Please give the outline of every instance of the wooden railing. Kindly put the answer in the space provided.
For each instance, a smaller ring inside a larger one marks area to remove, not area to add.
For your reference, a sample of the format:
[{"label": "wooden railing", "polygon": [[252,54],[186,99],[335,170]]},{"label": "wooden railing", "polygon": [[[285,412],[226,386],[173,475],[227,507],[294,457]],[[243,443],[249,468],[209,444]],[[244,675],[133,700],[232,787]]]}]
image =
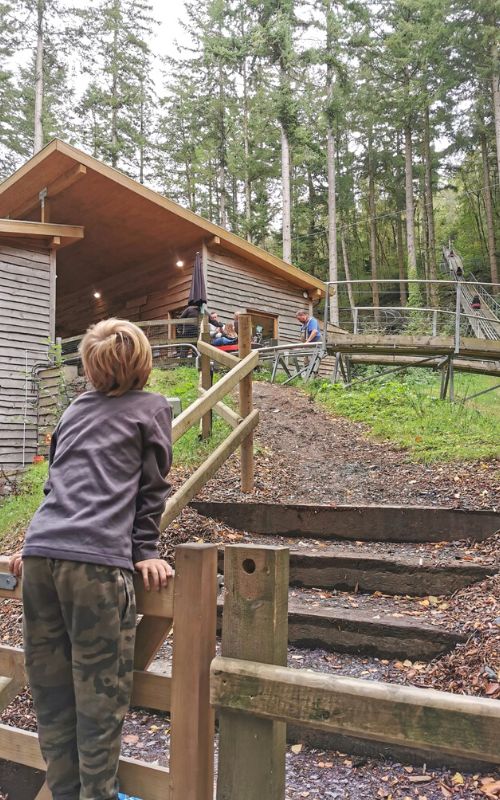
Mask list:
[{"label": "wooden railing", "polygon": [[288,550],[284,548],[234,545],[225,547],[225,587],[221,655],[213,660],[211,670],[211,701],[218,710],[220,728],[217,800],[263,800],[285,800],[285,724],[293,724],[326,732],[410,748],[426,757],[430,751],[434,756],[464,760],[489,767],[500,764],[500,703],[495,700],[461,696],[435,690],[394,685],[287,667]]},{"label": "wooden railing", "polygon": [[[207,458],[204,462],[167,501],[161,522],[161,530],[165,529],[225,462],[237,448],[241,447],[241,487],[244,492],[252,491],[254,483],[253,448],[253,432],[259,422],[259,411],[253,408],[252,395],[252,374],[259,361],[259,352],[251,349],[251,316],[242,313],[239,317],[239,358],[220,350],[203,340],[204,329],[197,346],[201,354],[200,385],[200,397],[186,408],[173,422],[173,443],[177,441],[192,427],[202,422],[201,436],[207,436],[211,428],[209,417],[213,411],[226,421],[233,429],[227,437]],[[230,369],[217,383],[209,388],[202,386],[205,378],[211,379],[210,361],[216,361]],[[222,400],[239,384],[239,414],[225,404]]]},{"label": "wooden railing", "polygon": [[[132,704],[171,714],[170,756],[169,769],[128,758],[120,758],[119,774],[121,791],[146,800],[213,800],[213,782],[214,714],[209,705],[209,665],[215,654],[217,574],[217,549],[215,545],[187,544],[176,548],[176,574],[160,592],[146,592],[139,577],[134,580],[138,614],[143,615],[137,627]],[[0,758],[40,770],[45,769],[36,734],[0,723]],[[19,648],[0,646],[0,709],[5,708],[21,690],[26,682],[23,651]],[[147,671],[149,666],[174,623],[172,671],[170,675]],[[0,589],[0,598],[21,599],[21,581],[12,589]],[[51,795],[45,784],[35,800],[51,800]],[[0,573],[8,572],[8,559],[0,556]]]}]

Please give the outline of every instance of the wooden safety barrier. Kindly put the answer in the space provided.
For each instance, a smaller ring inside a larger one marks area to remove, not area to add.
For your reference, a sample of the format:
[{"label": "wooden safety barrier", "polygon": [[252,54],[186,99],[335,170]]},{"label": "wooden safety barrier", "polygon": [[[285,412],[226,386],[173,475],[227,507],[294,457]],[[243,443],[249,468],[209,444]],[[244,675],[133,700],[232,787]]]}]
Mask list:
[{"label": "wooden safety barrier", "polygon": [[[225,462],[232,453],[239,447],[241,451],[241,487],[243,492],[251,492],[254,485],[253,432],[259,422],[259,411],[253,408],[252,393],[252,374],[259,361],[259,352],[251,349],[251,315],[241,314],[238,319],[239,331],[239,358],[226,353],[204,341],[205,327],[202,323],[202,337],[198,343],[201,359],[199,398],[187,407],[173,422],[173,442],[178,441],[189,429],[201,423],[200,435],[205,438],[211,430],[211,411],[222,417],[233,429],[226,439],[207,458],[175,494],[167,500],[161,522],[161,530],[165,529]],[[215,385],[210,386],[211,361],[216,361],[230,369]],[[239,384],[239,414],[228,406],[222,400]]]},{"label": "wooden safety barrier", "polygon": [[[213,779],[214,715],[209,703],[209,684],[210,664],[215,654],[217,575],[217,549],[215,545],[187,544],[176,548],[176,574],[165,590],[146,592],[138,576],[135,580],[138,613],[142,615],[137,630],[132,704],[171,713],[170,760],[169,769],[128,758],[120,759],[119,777],[122,790],[143,800],[213,800]],[[0,758],[41,770],[45,769],[36,734],[6,725],[0,725]],[[0,654],[0,709],[6,708],[26,683],[22,649],[1,646]],[[172,674],[166,675],[151,672],[147,669],[172,627],[174,620]],[[0,598],[21,599],[21,582],[13,590],[0,588]],[[50,800],[50,794],[44,784],[36,800]],[[0,557],[0,572],[8,572],[8,558]]]},{"label": "wooden safety barrier", "polygon": [[288,552],[286,548],[238,546],[225,547],[225,593],[221,656],[213,660],[211,671],[211,700],[220,715],[220,747],[217,800],[282,800],[285,796],[285,723],[292,724],[378,742],[405,746],[421,752],[434,751],[437,755],[487,764],[500,764],[500,705],[498,701],[338,676],[286,667]]}]

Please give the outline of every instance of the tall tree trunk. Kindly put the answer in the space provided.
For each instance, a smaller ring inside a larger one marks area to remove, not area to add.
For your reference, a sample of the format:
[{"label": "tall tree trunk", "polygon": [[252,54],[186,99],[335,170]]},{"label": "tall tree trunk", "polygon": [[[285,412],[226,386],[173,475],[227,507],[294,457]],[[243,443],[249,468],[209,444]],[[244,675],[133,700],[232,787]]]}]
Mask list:
[{"label": "tall tree trunk", "polygon": [[118,161],[118,72],[117,67],[118,45],[118,26],[119,22],[117,16],[120,12],[119,4],[115,2],[113,20],[114,25],[113,38],[113,56],[111,100],[112,105],[111,124],[111,165],[116,168]]},{"label": "tall tree trunk", "polygon": [[[411,280],[417,279],[416,241],[415,236],[415,212],[413,190],[413,162],[412,139],[412,131],[409,121],[404,128],[405,152],[405,186],[406,208],[406,220],[408,279]],[[408,291],[410,305],[420,305],[421,295],[417,284],[409,284]]]},{"label": "tall tree trunk", "polygon": [[[429,106],[426,104],[424,116],[424,137],[423,141],[424,157],[424,198],[426,227],[427,259],[429,279],[433,281],[437,280],[436,248],[432,180],[432,161],[430,127],[430,115]],[[432,307],[439,308],[439,293],[437,284],[434,283],[430,285],[429,297]]]},{"label": "tall tree trunk", "polygon": [[[336,204],[336,185],[335,162],[335,142],[332,129],[329,125],[327,135],[327,160],[328,182],[328,243],[329,281],[338,282],[338,266]],[[339,325],[339,301],[338,284],[330,298],[330,321],[336,325]]]},{"label": "tall tree trunk", "polygon": [[399,208],[398,210],[396,222],[397,259],[398,263],[399,279],[400,303],[403,308],[407,303],[407,285],[405,281],[406,276],[405,267],[403,233],[403,228],[401,211]]},{"label": "tall tree trunk", "polygon": [[[326,0],[325,4],[326,22],[327,80],[327,116],[328,120],[327,139],[327,165],[328,187],[328,247],[329,281],[338,282],[337,216],[336,197],[336,151],[332,119],[332,106],[334,94],[334,75],[333,66],[330,56],[334,46],[334,24],[331,0]],[[330,297],[329,316],[332,323],[339,326],[339,299],[338,286],[336,284],[334,294]]]},{"label": "tall tree trunk", "polygon": [[481,151],[483,174],[483,193],[486,216],[487,228],[488,253],[492,283],[498,283],[498,272],[496,258],[496,249],[493,208],[492,201],[489,170],[486,134],[483,129],[480,134]]},{"label": "tall tree trunk", "polygon": [[375,191],[375,184],[372,145],[370,140],[368,144],[368,202],[369,224],[369,241],[370,261],[372,282],[371,286],[372,290],[372,300],[374,308],[374,320],[378,326],[380,322],[380,302],[379,287],[377,281],[377,239],[376,216]]},{"label": "tall tree trunk", "polygon": [[282,257],[284,261],[291,263],[291,193],[290,170],[290,151],[288,137],[283,124],[281,124],[281,170],[282,192],[283,233]]},{"label": "tall tree trunk", "polygon": [[144,185],[144,174],[145,152],[145,141],[144,132],[145,128],[144,115],[144,86],[141,80],[141,90],[140,113],[140,134],[139,157],[139,182]]},{"label": "tall tree trunk", "polygon": [[496,143],[497,169],[497,177],[500,182],[500,72],[498,46],[496,42],[492,45],[492,59],[493,63],[492,80],[492,101],[494,116]]},{"label": "tall tree trunk", "polygon": [[219,63],[218,73],[219,105],[218,111],[219,117],[219,123],[218,162],[219,213],[219,224],[223,227],[227,227],[226,189],[226,150],[225,107],[224,78],[221,62]]},{"label": "tall tree trunk", "polygon": [[247,65],[246,58],[244,55],[243,60],[242,76],[243,78],[243,133],[244,155],[244,185],[245,207],[245,219],[246,237],[249,242],[253,241],[251,232],[252,222],[251,193],[250,162],[249,120],[248,84]]},{"label": "tall tree trunk", "polygon": [[344,232],[341,227],[341,244],[345,277],[347,282],[347,290],[350,307],[352,316],[354,322],[354,313],[355,301],[351,281],[351,277],[350,268],[346,243]]},{"label": "tall tree trunk", "polygon": [[34,135],[33,152],[36,154],[43,146],[43,115],[44,93],[44,22],[45,0],[38,0],[37,7],[37,42],[35,62],[35,91],[34,114]]}]

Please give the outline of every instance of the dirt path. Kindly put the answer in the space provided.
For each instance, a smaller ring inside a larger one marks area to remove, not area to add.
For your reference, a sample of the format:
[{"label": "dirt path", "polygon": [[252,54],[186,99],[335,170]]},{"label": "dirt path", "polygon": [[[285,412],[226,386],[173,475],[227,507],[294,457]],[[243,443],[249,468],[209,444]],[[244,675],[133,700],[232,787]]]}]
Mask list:
[{"label": "dirt path", "polygon": [[[500,507],[500,462],[473,462],[427,466],[412,462],[407,453],[388,444],[369,438],[367,425],[335,417],[320,409],[310,397],[295,389],[257,381],[254,385],[254,404],[260,411],[260,421],[256,437],[262,451],[257,456],[256,483],[256,497],[292,502],[404,504],[483,508]],[[230,471],[226,481],[219,476],[207,486],[203,494],[214,499],[240,499],[236,470]]]}]

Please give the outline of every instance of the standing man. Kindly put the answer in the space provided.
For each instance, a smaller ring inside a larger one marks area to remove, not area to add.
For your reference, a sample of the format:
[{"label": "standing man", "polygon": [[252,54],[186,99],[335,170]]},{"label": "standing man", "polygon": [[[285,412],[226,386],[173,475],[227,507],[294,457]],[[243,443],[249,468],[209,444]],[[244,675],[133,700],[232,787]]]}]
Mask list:
[{"label": "standing man", "polygon": [[301,337],[304,344],[315,343],[321,343],[321,334],[318,320],[312,316],[310,316],[307,311],[301,310],[296,313],[296,317],[301,325]]}]

